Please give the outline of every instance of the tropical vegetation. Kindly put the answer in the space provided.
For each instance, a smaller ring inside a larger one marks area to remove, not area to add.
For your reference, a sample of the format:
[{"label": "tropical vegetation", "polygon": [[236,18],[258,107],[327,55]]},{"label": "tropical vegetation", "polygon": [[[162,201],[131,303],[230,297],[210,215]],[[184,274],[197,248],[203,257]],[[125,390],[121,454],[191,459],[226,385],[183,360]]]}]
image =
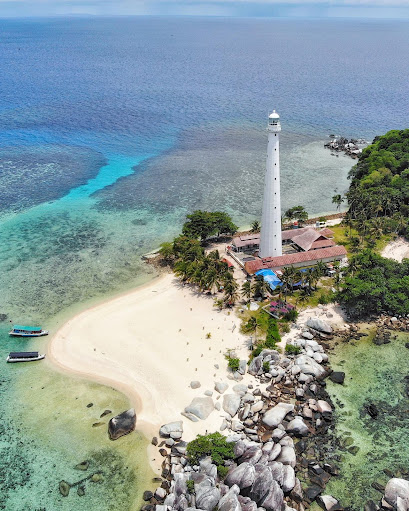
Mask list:
[{"label": "tropical vegetation", "polygon": [[223,467],[225,460],[234,459],[234,443],[226,441],[226,437],[218,432],[207,434],[208,435],[198,435],[197,438],[187,444],[186,452],[188,456],[189,460],[192,464],[198,464],[203,457],[210,456],[217,467]]},{"label": "tropical vegetation", "polygon": [[352,257],[346,270],[341,289],[338,293],[337,298],[347,309],[351,316],[362,317],[383,312],[395,315],[409,315],[409,260],[405,259],[400,263],[382,257],[369,249],[365,249],[360,253]]},{"label": "tropical vegetation", "polygon": [[349,176],[351,184],[346,196],[349,208],[346,218],[346,222],[356,227],[360,236],[367,242],[367,246],[374,247],[374,241],[380,238],[384,233],[394,233],[409,236],[409,129],[403,130],[392,130],[382,136],[375,137],[374,142],[363,150],[358,162],[351,170]]},{"label": "tropical vegetation", "polygon": [[159,252],[164,263],[172,267],[175,274],[181,278],[182,282],[196,285],[200,291],[207,291],[211,293],[223,291],[223,299],[218,305],[220,309],[224,305],[233,305],[239,298],[239,287],[228,264],[220,258],[219,252],[215,250],[205,253],[205,242],[209,237],[224,234],[231,234],[235,232],[237,227],[225,212],[210,212],[198,210],[187,216],[187,220],[183,226],[182,233],[171,242],[163,243],[160,248]]}]

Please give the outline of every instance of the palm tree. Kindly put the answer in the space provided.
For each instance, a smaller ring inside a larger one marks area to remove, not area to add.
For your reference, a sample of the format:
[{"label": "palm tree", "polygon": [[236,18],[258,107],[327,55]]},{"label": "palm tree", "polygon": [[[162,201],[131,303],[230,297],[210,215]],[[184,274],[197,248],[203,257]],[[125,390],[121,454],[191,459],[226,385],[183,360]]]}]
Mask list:
[{"label": "palm tree", "polygon": [[232,281],[229,281],[225,283],[224,292],[224,303],[229,304],[233,305],[237,301],[239,296],[237,292],[238,286],[237,282],[233,279]]},{"label": "palm tree", "polygon": [[317,281],[317,276],[315,275],[313,270],[311,270],[306,272],[305,271],[303,278],[304,281],[307,286],[308,294],[311,294],[312,290],[314,287]]},{"label": "palm tree", "polygon": [[212,267],[205,271],[203,277],[205,285],[206,288],[210,290],[211,294],[215,290],[219,289],[220,285],[219,277],[218,273],[214,267]]},{"label": "palm tree", "polygon": [[252,224],[251,228],[251,232],[256,233],[260,231],[261,225],[259,221],[255,220]]},{"label": "palm tree", "polygon": [[340,208],[344,199],[341,194],[337,194],[332,197],[332,203],[337,205],[337,210],[340,210]]},{"label": "palm tree", "polygon": [[253,332],[254,332],[255,343],[254,341],[253,344],[255,344],[257,340],[257,333],[258,321],[256,317],[255,316],[251,316],[245,326],[246,327],[246,331],[250,333]]},{"label": "palm tree", "polygon": [[254,295],[256,296],[260,296],[262,300],[264,300],[267,293],[270,292],[270,286],[266,280],[265,282],[264,277],[260,276],[256,278],[256,282],[254,286]]},{"label": "palm tree", "polygon": [[223,299],[215,299],[214,302],[214,307],[216,307],[221,311],[223,309],[224,303]]},{"label": "palm tree", "polygon": [[241,288],[241,295],[245,298],[247,303],[250,301],[253,291],[253,287],[250,281],[246,280],[243,284]]},{"label": "palm tree", "polygon": [[174,269],[174,273],[179,277],[185,282],[188,280],[189,271],[189,267],[191,263],[189,263],[183,260],[180,260],[175,264]]},{"label": "palm tree", "polygon": [[293,266],[289,266],[283,268],[281,277],[280,278],[285,286],[288,288],[286,289],[291,289],[291,294],[293,291],[294,284],[299,280],[296,278],[300,277],[299,272],[300,271],[296,270]]},{"label": "palm tree", "polygon": [[325,275],[327,268],[326,264],[321,260],[319,260],[316,265],[315,268],[317,274],[319,278]]}]

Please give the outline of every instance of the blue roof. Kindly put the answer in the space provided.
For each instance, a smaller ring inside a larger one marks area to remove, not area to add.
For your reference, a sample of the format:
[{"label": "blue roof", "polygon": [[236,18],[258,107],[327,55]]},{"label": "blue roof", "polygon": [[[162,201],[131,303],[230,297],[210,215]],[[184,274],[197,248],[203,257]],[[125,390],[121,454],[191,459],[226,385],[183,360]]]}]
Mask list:
[{"label": "blue roof", "polygon": [[281,281],[278,277],[272,270],[268,269],[263,269],[265,270],[260,270],[255,273],[258,276],[262,276],[264,281],[268,282],[269,285],[272,291],[273,291],[278,287],[282,285]]},{"label": "blue roof", "polygon": [[41,331],[41,327],[25,326],[18,325],[14,325],[13,328],[13,330],[22,330],[26,331],[39,332]]}]

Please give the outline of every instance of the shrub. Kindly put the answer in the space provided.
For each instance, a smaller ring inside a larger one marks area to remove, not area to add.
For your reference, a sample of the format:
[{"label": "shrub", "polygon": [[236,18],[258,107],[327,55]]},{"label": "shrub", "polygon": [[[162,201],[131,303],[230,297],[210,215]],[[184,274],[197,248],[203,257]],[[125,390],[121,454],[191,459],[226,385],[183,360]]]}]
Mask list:
[{"label": "shrub", "polygon": [[187,489],[188,493],[193,494],[195,493],[194,488],[194,481],[192,480],[188,480],[186,481]]},{"label": "shrub", "polygon": [[281,333],[289,333],[290,331],[290,326],[288,322],[282,322],[281,321],[280,326]]},{"label": "shrub", "polygon": [[234,372],[238,370],[239,368],[240,363],[240,359],[238,358],[229,358],[228,361],[228,367]]},{"label": "shrub", "polygon": [[269,372],[270,368],[270,363],[268,361],[264,361],[266,362],[263,362],[263,371],[265,372]]},{"label": "shrub", "polygon": [[322,292],[320,296],[318,298],[318,303],[324,305],[326,305],[335,301],[336,297],[334,292],[330,291],[326,293]]},{"label": "shrub", "polygon": [[206,435],[198,435],[196,439],[187,444],[187,454],[191,463],[195,464],[199,463],[200,459],[206,456],[210,456],[215,464],[218,466],[224,464],[224,460],[234,458],[234,443],[228,443],[223,435],[218,432]]},{"label": "shrub", "polygon": [[263,344],[259,344],[252,352],[252,354],[253,358],[259,356],[262,351],[265,347]]},{"label": "shrub", "polygon": [[268,326],[267,331],[266,340],[265,344],[268,349],[275,349],[278,342],[280,342],[281,338],[279,332],[277,321],[272,317],[270,317],[268,322]]},{"label": "shrub", "polygon": [[223,479],[226,477],[229,470],[229,467],[227,467],[223,465],[218,465],[217,468],[217,472],[220,478]]},{"label": "shrub", "polygon": [[285,314],[284,314],[283,318],[287,321],[295,322],[297,320],[298,316],[298,311],[295,309],[291,309]]},{"label": "shrub", "polygon": [[285,352],[288,354],[291,354],[296,355],[300,353],[301,349],[299,346],[297,346],[290,344],[286,344],[285,348]]},{"label": "shrub", "polygon": [[206,339],[210,339],[211,337],[211,333],[209,332],[207,333],[206,334]]}]

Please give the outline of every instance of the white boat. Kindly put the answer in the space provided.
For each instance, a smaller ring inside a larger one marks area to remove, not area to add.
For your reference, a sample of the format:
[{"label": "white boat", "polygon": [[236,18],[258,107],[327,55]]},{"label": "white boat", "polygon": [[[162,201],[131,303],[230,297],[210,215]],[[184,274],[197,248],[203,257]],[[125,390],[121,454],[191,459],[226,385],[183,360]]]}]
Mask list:
[{"label": "white boat", "polygon": [[27,362],[33,361],[37,361],[45,358],[45,354],[40,354],[37,352],[10,352],[10,353],[6,359],[8,363]]},{"label": "white boat", "polygon": [[36,337],[48,335],[49,332],[46,330],[42,330],[42,328],[40,327],[14,325],[12,330],[9,333],[10,336],[27,337]]}]

